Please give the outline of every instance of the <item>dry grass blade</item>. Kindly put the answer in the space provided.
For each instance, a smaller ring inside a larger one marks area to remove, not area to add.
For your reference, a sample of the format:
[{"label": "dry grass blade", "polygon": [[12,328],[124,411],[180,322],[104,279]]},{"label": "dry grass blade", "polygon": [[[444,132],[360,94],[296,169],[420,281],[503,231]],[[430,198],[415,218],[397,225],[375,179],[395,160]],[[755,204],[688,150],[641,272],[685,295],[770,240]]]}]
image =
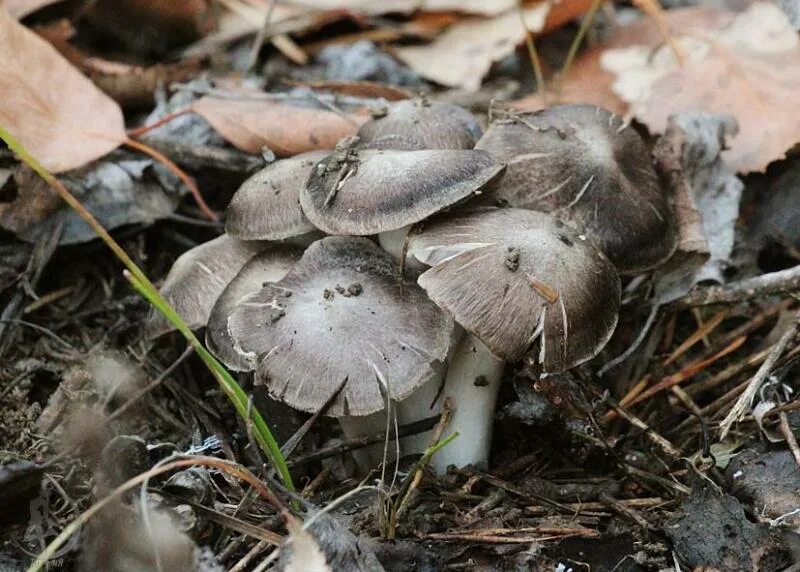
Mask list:
[{"label": "dry grass blade", "polygon": [[767,358],[750,381],[744,391],[721,423],[720,428],[720,441],[724,440],[735,422],[740,420],[751,408],[754,400],[763,383],[769,375],[788,345],[794,338],[800,325],[800,317],[797,317],[771,350]]},{"label": "dry grass blade", "polygon": [[66,541],[94,516],[110,503],[122,495],[154,477],[178,468],[200,465],[216,468],[243,480],[255,488],[258,493],[278,508],[283,506],[275,496],[263,483],[248,470],[233,463],[211,457],[194,456],[187,459],[178,460],[158,466],[127,481],[115,489],[107,496],[87,509],[76,519],[69,524],[45,549],[28,568],[27,572],[39,572],[47,567],[47,562]]}]

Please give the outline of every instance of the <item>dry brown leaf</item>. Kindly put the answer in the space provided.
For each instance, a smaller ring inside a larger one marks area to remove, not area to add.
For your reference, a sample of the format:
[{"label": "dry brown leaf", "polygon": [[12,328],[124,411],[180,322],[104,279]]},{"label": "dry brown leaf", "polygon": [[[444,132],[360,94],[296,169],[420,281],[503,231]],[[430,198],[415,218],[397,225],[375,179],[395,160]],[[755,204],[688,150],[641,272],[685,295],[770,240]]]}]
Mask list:
[{"label": "dry brown leaf", "polygon": [[557,96],[537,96],[516,102],[517,107],[530,109],[557,102],[592,103],[606,107],[617,113],[629,113],[644,123],[654,132],[664,132],[669,115],[687,111],[703,111],[733,114],[739,123],[739,134],[730,141],[730,149],[722,156],[739,172],[763,171],[770,162],[783,158],[786,152],[800,140],[800,107],[797,102],[800,91],[800,40],[783,13],[771,3],[755,2],[739,13],[720,9],[694,8],[671,10],[665,14],[673,36],[684,53],[686,61],[682,67],[678,65],[670,48],[663,45],[655,24],[648,20],[618,29],[608,43],[590,51],[578,61],[563,81],[563,91]]},{"label": "dry brown leaf", "polygon": [[56,173],[79,167],[110,152],[126,140],[123,115],[118,105],[64,59],[52,46],[16,21],[5,11],[0,8],[0,94],[0,124],[19,140],[47,169]]},{"label": "dry brown leaf", "polygon": [[674,113],[699,109],[716,113],[731,113],[739,122],[739,134],[731,140],[731,149],[724,156],[739,172],[763,171],[771,161],[781,159],[800,139],[800,39],[783,12],[772,3],[757,2],[727,22],[715,18],[713,23],[702,23],[682,33],[678,41],[688,59],[682,68],[677,65],[671,52],[662,48],[654,50],[647,46],[637,46],[605,52],[600,63],[615,74],[614,91],[629,104],[632,113],[654,131],[661,132],[666,128],[668,117]]},{"label": "dry brown leaf", "polygon": [[[452,26],[433,42],[427,45],[398,48],[395,54],[421,76],[446,86],[472,90],[479,89],[483,79],[493,63],[508,55],[524,40],[526,33],[518,10],[514,9],[492,18],[468,18]],[[550,4],[544,2],[533,7],[524,9],[523,14],[528,30],[538,32],[544,28]]]},{"label": "dry brown leaf", "polygon": [[466,18],[452,25],[433,42],[427,45],[398,48],[396,52],[397,56],[422,76],[444,85],[474,91],[479,88],[484,77],[494,63],[509,55],[525,38],[526,33],[525,26],[532,33],[537,34],[554,29],[585,12],[591,4],[591,0],[564,0],[556,2],[542,1],[523,8],[522,13],[526,24],[523,28],[520,10],[515,7],[491,18]]},{"label": "dry brown leaf", "polygon": [[56,3],[64,1],[62,0],[0,0],[0,9],[4,8],[13,17],[17,19],[21,19],[43,8]]},{"label": "dry brown leaf", "polygon": [[205,96],[193,103],[192,109],[207,120],[225,139],[238,148],[249,153],[259,153],[265,146],[280,156],[289,156],[309,151],[333,148],[339,139],[355,134],[367,117],[312,108],[287,105],[266,100],[246,99],[227,99]]}]

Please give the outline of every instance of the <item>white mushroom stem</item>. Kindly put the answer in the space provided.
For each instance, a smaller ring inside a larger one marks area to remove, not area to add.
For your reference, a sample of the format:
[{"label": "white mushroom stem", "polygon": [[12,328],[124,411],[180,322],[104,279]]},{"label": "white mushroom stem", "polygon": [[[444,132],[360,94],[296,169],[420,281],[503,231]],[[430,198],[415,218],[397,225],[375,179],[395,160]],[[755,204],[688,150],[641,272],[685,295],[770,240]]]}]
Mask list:
[{"label": "white mushroom stem", "polygon": [[[393,461],[397,455],[397,445],[394,439],[396,418],[397,428],[437,415],[441,412],[441,403],[442,375],[435,375],[409,397],[401,402],[393,402],[387,426],[387,411],[383,410],[366,416],[356,417],[344,417],[339,419],[340,425],[346,438],[351,439],[368,435],[375,435],[388,430],[391,439],[385,448],[385,441],[354,451],[354,457],[362,472],[378,467],[383,460],[385,450],[387,462]],[[400,456],[422,454],[430,444],[431,430],[400,438]]]},{"label": "white mushroom stem", "polygon": [[485,466],[488,462],[494,423],[495,406],[504,368],[505,362],[493,355],[483,343],[471,334],[466,334],[457,345],[446,375],[443,397],[451,399],[454,412],[443,438],[458,431],[459,436],[432,457],[431,466],[439,474],[444,473],[449,465],[460,467],[468,465]]},{"label": "white mushroom stem", "polygon": [[[459,437],[443,448],[432,458],[431,467],[442,475],[450,464],[461,468],[467,465],[485,466],[488,460],[492,439],[496,401],[504,370],[505,362],[493,355],[483,343],[471,334],[461,336],[459,327],[443,387],[441,375],[435,376],[405,400],[392,403],[392,416],[396,415],[397,427],[412,423],[439,414],[445,398],[450,397],[453,409],[452,418],[442,438],[458,431]],[[349,439],[381,433],[387,429],[387,414],[385,410],[367,416],[339,418],[344,435]],[[355,451],[354,456],[362,472],[378,467],[384,458],[384,442]],[[400,455],[422,454],[431,443],[431,430],[400,439]],[[396,459],[397,449],[395,441],[389,441],[386,451],[386,462]],[[388,427],[391,436],[395,431],[394,418],[390,418]]]},{"label": "white mushroom stem", "polygon": [[378,234],[378,241],[382,249],[388,253],[397,260],[400,260],[404,247],[406,238],[411,227],[412,226],[408,225],[395,230],[383,232]]}]

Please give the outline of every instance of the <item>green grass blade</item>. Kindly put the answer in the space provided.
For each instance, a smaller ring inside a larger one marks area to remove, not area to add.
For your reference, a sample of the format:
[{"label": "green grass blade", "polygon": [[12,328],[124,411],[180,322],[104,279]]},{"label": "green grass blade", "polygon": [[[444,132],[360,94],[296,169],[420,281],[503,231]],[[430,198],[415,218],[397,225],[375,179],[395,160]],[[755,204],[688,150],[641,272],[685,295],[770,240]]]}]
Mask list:
[{"label": "green grass blade", "polygon": [[128,270],[126,276],[134,288],[168,320],[186,339],[210,371],[245,423],[252,424],[254,438],[264,453],[273,465],[287,488],[291,491],[295,490],[285,459],[266,422],[258,411],[250,407],[249,400],[245,392],[220,362],[210,354],[181,317],[161,295],[149,279],[101,224],[65,186],[38,161],[4,128],[0,126],[0,137],[17,156],[49,184],[81,217],[107,245]]}]

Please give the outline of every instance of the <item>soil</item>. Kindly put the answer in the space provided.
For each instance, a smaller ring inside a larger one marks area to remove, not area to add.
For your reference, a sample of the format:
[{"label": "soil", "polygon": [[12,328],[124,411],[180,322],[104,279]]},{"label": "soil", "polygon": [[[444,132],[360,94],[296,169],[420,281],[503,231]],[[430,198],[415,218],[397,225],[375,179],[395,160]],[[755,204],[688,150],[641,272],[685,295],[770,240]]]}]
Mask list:
[{"label": "soil", "polygon": [[[595,373],[633,344],[649,315],[645,285],[636,278],[625,278],[627,297],[614,339],[597,359],[566,374],[542,377],[529,365],[508,366],[498,405],[489,467],[454,469],[437,477],[410,457],[367,475],[359,474],[351,452],[383,441],[380,432],[367,439],[346,440],[332,419],[301,414],[271,400],[247,373],[236,377],[271,426],[279,444],[296,441],[288,460],[299,495],[287,494],[214,378],[177,332],[150,342],[142,335],[148,307],[122,275],[122,266],[98,240],[58,247],[60,226],[50,225],[31,244],[3,231],[0,250],[16,254],[0,257],[0,525],[0,572],[22,570],[88,508],[128,481],[178,453],[225,459],[247,468],[301,517],[314,520],[309,530],[332,570],[539,570],[611,572],[657,570],[788,570],[796,566],[800,501],[796,431],[800,418],[793,399],[800,387],[796,362],[800,348],[795,337],[775,363],[757,399],[778,408],[759,420],[748,414],[721,443],[716,432],[724,415],[797,315],[796,292],[769,291],[712,305],[665,305],[632,356],[601,379]],[[56,551],[47,570],[254,570],[287,535],[286,514],[226,471],[200,465],[160,475],[124,494]],[[159,221],[120,225],[113,236],[157,284],[184,250],[218,236],[222,225],[202,220],[191,198],[184,198],[175,214]],[[745,178],[746,198],[739,224],[731,281],[794,268],[800,259],[797,239],[754,242],[748,231],[767,227],[761,202],[765,187],[799,165],[790,159],[762,175]],[[224,169],[195,155],[193,172],[212,208],[221,212],[254,165]],[[680,379],[633,406],[625,398],[633,387]],[[506,61],[487,82],[532,80]],[[270,48],[263,54],[265,69],[279,75],[292,66]],[[353,149],[343,149],[328,165],[330,173],[358,164]],[[275,553],[277,569],[298,570],[296,547]],[[360,296],[361,283],[335,286],[342,296]],[[505,259],[509,271],[518,269],[519,251],[511,248]],[[405,428],[405,432],[430,430],[435,420]],[[223,142],[214,143],[235,156],[240,153]],[[312,63],[301,72],[316,78]],[[399,491],[408,492],[397,507]],[[129,113],[142,120],[141,109]]]}]

